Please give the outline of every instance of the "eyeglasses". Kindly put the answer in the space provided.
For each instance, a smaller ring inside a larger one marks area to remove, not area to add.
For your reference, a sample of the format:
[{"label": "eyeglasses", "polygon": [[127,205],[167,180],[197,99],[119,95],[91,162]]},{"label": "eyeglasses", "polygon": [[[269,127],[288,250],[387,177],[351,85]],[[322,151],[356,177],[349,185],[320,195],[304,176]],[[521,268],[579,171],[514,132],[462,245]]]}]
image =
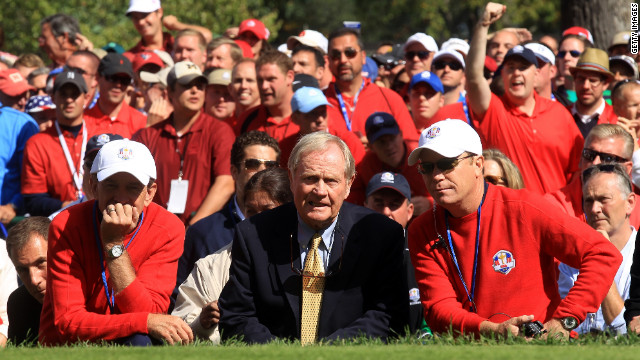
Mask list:
[{"label": "eyeglasses", "polygon": [[127,76],[108,75],[103,77],[108,81],[112,83],[118,83],[122,85],[123,86],[127,86],[131,84],[132,84],[132,78],[131,78]]},{"label": "eyeglasses", "polygon": [[441,70],[445,68],[447,65],[453,71],[457,71],[462,69],[462,65],[460,63],[453,61],[448,61],[450,62],[444,61],[438,61],[433,63],[433,67],[437,70]]},{"label": "eyeglasses", "polygon": [[335,272],[331,269],[326,273],[320,273],[316,275],[295,267],[293,261],[293,233],[291,234],[290,239],[290,258],[291,270],[297,275],[307,278],[328,278],[333,276],[340,272],[342,267],[342,263],[344,248],[344,234],[338,230],[340,234],[341,238],[341,251],[339,261],[338,268]]},{"label": "eyeglasses", "polygon": [[418,163],[418,172],[421,174],[428,175],[432,174],[436,167],[443,172],[447,172],[453,170],[462,160],[476,156],[477,155],[471,154],[461,158],[444,158],[439,160],[435,162],[424,162]]},{"label": "eyeglasses", "polygon": [[331,59],[336,60],[342,59],[341,58],[343,53],[349,59],[353,59],[359,52],[359,50],[349,47],[342,51],[336,49],[332,49],[330,53],[330,55]]},{"label": "eyeglasses", "polygon": [[597,164],[583,171],[582,176],[582,181],[585,185],[589,178],[598,173],[614,173],[625,179],[625,183],[628,189],[632,192],[632,185],[629,176],[625,171],[623,167],[619,164]]},{"label": "eyeglasses", "polygon": [[424,60],[426,59],[430,56],[431,52],[429,51],[409,51],[405,53],[405,59],[408,60],[412,60],[416,55],[420,60]]},{"label": "eyeglasses", "polygon": [[500,176],[488,175],[484,175],[485,182],[486,181],[497,186],[505,186],[506,184],[506,182],[504,178]]},{"label": "eyeglasses", "polygon": [[564,50],[558,52],[557,57],[562,58],[564,58],[567,53],[569,53],[572,57],[577,58],[583,53],[581,52],[576,50],[564,51]]},{"label": "eyeglasses", "polygon": [[279,165],[278,161],[260,159],[256,159],[250,158],[252,159],[245,159],[244,162],[244,166],[246,170],[252,171],[257,170],[259,169],[261,165],[264,165],[266,169],[278,167]]},{"label": "eyeglasses", "polygon": [[623,163],[629,161],[629,160],[612,154],[601,152],[596,151],[591,149],[583,149],[582,156],[585,160],[590,161],[595,161],[596,156],[600,157],[600,161],[604,163]]}]

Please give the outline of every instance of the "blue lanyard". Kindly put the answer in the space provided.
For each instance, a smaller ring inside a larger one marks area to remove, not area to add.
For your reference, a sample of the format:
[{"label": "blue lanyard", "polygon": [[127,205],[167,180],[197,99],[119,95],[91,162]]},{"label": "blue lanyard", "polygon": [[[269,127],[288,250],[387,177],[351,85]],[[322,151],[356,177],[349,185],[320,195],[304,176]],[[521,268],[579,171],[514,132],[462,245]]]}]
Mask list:
[{"label": "blue lanyard", "polygon": [[[348,129],[350,132],[352,128],[352,119],[350,119],[347,113],[346,105],[344,101],[340,91],[334,82],[334,87],[339,104]],[[360,88],[354,98],[352,115],[352,117],[355,111],[358,99],[360,93],[364,87],[365,81],[363,80]]]},{"label": "blue lanyard", "polygon": [[[110,294],[106,277],[106,271],[104,265],[104,260],[101,241],[100,236],[98,230],[98,225],[97,216],[98,212],[97,203],[96,199],[93,209],[94,217],[93,216],[94,233],[97,245],[97,247],[100,259],[101,271],[102,269],[101,275],[109,307],[112,314],[114,313],[115,301],[115,289]],[[138,225],[133,235],[125,247],[126,250],[132,242],[135,237],[140,229],[144,218],[144,212],[142,212]]]},{"label": "blue lanyard", "polygon": [[445,209],[445,222],[447,230],[448,244],[451,256],[468,299],[469,303],[469,312],[477,312],[477,309],[475,305],[474,299],[476,280],[477,267],[479,243],[480,226],[481,208],[488,189],[488,185],[485,181],[483,198],[477,210],[477,224],[475,246],[475,251],[472,280],[471,291],[470,293],[461,272],[453,246],[449,223],[448,220],[448,211]]}]

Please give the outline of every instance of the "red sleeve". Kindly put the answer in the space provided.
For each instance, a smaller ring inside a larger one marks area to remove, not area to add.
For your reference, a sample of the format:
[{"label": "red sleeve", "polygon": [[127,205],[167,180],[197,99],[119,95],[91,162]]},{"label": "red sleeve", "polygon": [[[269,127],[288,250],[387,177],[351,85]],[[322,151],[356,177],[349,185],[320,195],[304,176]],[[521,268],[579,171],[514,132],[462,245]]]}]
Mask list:
[{"label": "red sleeve", "polygon": [[[53,321],[55,334],[45,334],[41,325],[41,341],[48,343],[56,343],[51,337],[62,339],[62,343],[69,341],[82,340],[98,341],[102,339],[111,340],[137,333],[147,333],[147,321],[148,313],[136,313],[108,315],[88,311],[86,302],[91,296],[90,292],[98,290],[88,288],[87,284],[91,283],[96,279],[87,279],[84,267],[85,264],[81,261],[83,249],[86,245],[95,251],[95,247],[84,244],[77,231],[66,231],[68,214],[63,212],[55,218],[50,227],[49,236],[47,297],[51,299],[53,310]],[[80,228],[82,224],[75,224]]]},{"label": "red sleeve", "polygon": [[129,112],[130,110],[132,120],[130,125],[131,127],[130,133],[133,135],[134,134],[141,129],[145,128],[147,124],[147,116],[142,113],[136,109],[132,107],[130,107]]},{"label": "red sleeve", "polygon": [[233,130],[229,125],[222,121],[213,119],[208,119],[211,121],[215,121],[217,125],[215,129],[215,138],[213,142],[212,153],[212,158],[214,162],[212,165],[212,171],[215,176],[211,179],[213,180],[216,176],[223,175],[231,175],[230,166],[231,149],[235,139],[235,135]]},{"label": "red sleeve", "polygon": [[433,248],[436,239],[435,234],[428,234],[433,232],[432,212],[428,211],[413,221],[409,228],[408,240],[412,263],[415,269],[415,274],[425,312],[425,318],[427,323],[434,332],[447,332],[450,328],[459,329],[466,333],[477,333],[481,322],[486,319],[463,308],[452,285],[455,280],[446,268],[441,264],[447,264],[443,257],[449,256],[443,247],[437,249]]},{"label": "red sleeve", "polygon": [[38,143],[41,137],[36,134],[36,135],[29,139],[25,145],[21,177],[21,182],[22,186],[21,191],[24,194],[33,194],[48,193],[47,180],[47,173],[45,164],[43,163],[43,159],[40,147]]}]

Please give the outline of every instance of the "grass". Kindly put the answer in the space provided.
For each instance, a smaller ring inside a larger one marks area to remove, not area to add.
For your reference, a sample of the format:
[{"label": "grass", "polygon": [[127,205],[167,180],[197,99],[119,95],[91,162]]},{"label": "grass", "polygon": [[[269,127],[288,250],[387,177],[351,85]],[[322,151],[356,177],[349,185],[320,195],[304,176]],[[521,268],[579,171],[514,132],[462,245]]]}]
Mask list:
[{"label": "grass", "polygon": [[111,345],[79,344],[67,347],[47,348],[35,347],[31,348],[11,345],[0,351],[0,359],[23,359],[44,360],[133,359],[148,360],[162,359],[181,360],[211,358],[216,360],[233,359],[336,359],[352,359],[356,360],[377,359],[411,359],[418,358],[441,359],[487,359],[510,358],[542,359],[559,358],[564,360],[579,359],[615,360],[620,359],[637,359],[640,351],[640,339],[637,335],[621,336],[616,338],[604,336],[592,337],[587,336],[570,343],[551,339],[545,341],[537,340],[528,342],[520,338],[499,339],[486,337],[477,340],[447,335],[426,341],[422,341],[408,337],[392,341],[386,345],[374,340],[361,339],[330,345],[315,345],[302,348],[298,342],[278,341],[265,345],[255,345],[251,346],[233,340],[220,346],[213,346],[206,342],[200,342],[187,346],[161,346],[146,348],[131,348]]}]

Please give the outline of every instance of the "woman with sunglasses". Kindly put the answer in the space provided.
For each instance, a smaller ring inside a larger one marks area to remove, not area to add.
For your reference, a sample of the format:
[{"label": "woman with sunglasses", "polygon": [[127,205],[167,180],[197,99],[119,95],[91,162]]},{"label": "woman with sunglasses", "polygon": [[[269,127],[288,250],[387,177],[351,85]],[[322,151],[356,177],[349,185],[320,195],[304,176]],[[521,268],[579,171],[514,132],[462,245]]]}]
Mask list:
[{"label": "woman with sunglasses", "polygon": [[[217,326],[220,316],[218,305],[218,298],[229,277],[229,269],[231,261],[232,242],[215,253],[207,256],[196,263],[191,273],[184,283],[180,286],[173,315],[178,316],[188,323],[197,337],[210,340],[216,344],[220,342],[220,334]],[[245,186],[244,193],[245,216],[249,217],[292,201],[293,197],[287,171],[281,168],[268,168],[255,174]]]},{"label": "woman with sunglasses", "polygon": [[485,181],[497,186],[502,186],[514,189],[520,189],[524,188],[524,182],[517,166],[503,153],[497,149],[488,149],[483,151],[483,155],[485,159],[483,171]]}]

